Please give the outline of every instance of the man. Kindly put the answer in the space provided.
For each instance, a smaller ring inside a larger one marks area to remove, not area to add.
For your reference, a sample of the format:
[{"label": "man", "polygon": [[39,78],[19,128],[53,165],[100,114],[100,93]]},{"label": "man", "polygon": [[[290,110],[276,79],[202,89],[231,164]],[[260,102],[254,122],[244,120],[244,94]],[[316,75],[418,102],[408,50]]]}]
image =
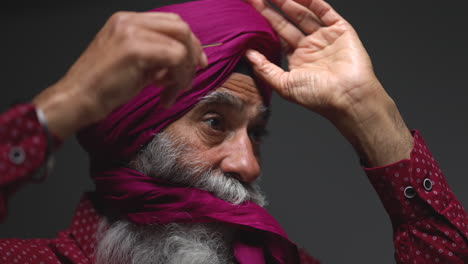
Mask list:
[{"label": "man", "polygon": [[[240,2],[201,1],[181,6],[166,7],[147,14],[121,13],[112,17],[83,55],[62,80],[36,97],[33,102],[52,132],[62,139],[80,129],[80,142],[90,154],[93,178],[96,184],[96,192],[85,197],[76,213],[72,227],[53,240],[32,241],[2,240],[3,259],[5,263],[23,262],[126,263],[289,263],[313,261],[300,254],[278,225],[261,207],[264,199],[254,184],[260,173],[258,146],[265,127],[270,87],[287,99],[320,114],[330,120],[351,143],[367,167],[386,166],[367,170],[370,179],[379,192],[395,226],[396,260],[401,263],[463,263],[467,257],[467,239],[466,214],[450,191],[418,133],[410,134],[395,106],[374,75],[369,58],[352,27],[323,1],[273,1],[298,25],[299,29],[261,1],[248,1],[269,21],[281,40],[291,69],[287,73],[274,64],[279,56],[278,41],[270,29],[251,8]],[[45,145],[43,133],[36,123],[26,123],[10,121],[19,116],[35,118],[33,106],[23,106],[5,113],[3,119],[11,133],[5,133],[3,152],[10,153],[8,162],[19,166],[21,170],[9,169],[1,183],[7,195],[20,179],[36,169],[43,158]],[[253,20],[237,28],[235,23],[227,23],[233,31],[219,29],[223,34],[215,36],[199,21],[210,9],[229,12],[236,23],[240,17]],[[241,59],[244,52],[259,80],[251,80]],[[24,144],[28,156],[38,155],[38,159],[23,165],[25,152],[10,146]],[[197,69],[191,90],[178,95],[179,90],[188,87],[197,65],[205,69]],[[28,132],[21,136],[12,133],[14,124]],[[195,37],[181,19],[167,11],[177,12],[189,24]],[[42,154],[31,150],[32,143],[41,147]],[[165,88],[149,86],[139,93],[140,89],[150,83],[161,85]],[[204,48],[208,58],[203,55],[201,43],[213,49]],[[111,111],[133,97],[130,103]]]}]

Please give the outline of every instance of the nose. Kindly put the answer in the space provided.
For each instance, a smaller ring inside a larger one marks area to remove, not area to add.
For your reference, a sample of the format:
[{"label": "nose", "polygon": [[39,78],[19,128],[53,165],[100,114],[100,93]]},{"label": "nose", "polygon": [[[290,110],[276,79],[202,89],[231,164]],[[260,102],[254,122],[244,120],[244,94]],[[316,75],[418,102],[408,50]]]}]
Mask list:
[{"label": "nose", "polygon": [[220,167],[223,172],[229,174],[233,174],[239,177],[240,181],[248,183],[254,182],[259,176],[261,171],[259,163],[250,139],[247,133],[240,133],[227,142],[224,150],[227,153],[224,158],[221,162]]}]

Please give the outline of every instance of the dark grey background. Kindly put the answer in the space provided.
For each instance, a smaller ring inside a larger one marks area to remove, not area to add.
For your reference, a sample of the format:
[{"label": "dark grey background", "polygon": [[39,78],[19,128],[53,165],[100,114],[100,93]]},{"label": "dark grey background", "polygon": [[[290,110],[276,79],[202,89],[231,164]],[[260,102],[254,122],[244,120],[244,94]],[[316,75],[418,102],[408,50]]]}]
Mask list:
[{"label": "dark grey background", "polygon": [[[321,117],[274,97],[274,107],[270,127],[272,132],[264,147],[264,175],[262,183],[272,203],[267,208],[279,221],[293,240],[326,263],[393,263],[392,231],[389,220],[376,194],[361,170],[355,153],[334,127]],[[445,0],[441,1],[414,0],[410,1],[332,0],[331,4],[354,25],[373,60],[377,74],[389,93],[397,103],[409,127],[420,130],[440,165],[455,193],[464,205],[468,205],[468,178],[467,171],[468,127],[466,118],[468,93],[465,81],[467,74],[467,23],[462,1]],[[44,0],[31,2],[21,1],[2,7],[0,52],[1,56],[1,86],[0,106],[3,111],[14,101],[25,101],[60,78],[79,55],[111,14],[119,10],[143,11],[162,5],[181,1],[118,0],[110,1],[59,1]],[[26,186],[11,199],[9,219],[0,226],[0,237],[51,237],[58,231],[67,227],[82,192],[93,188],[87,174],[87,158],[74,139],[66,141],[58,153],[56,170],[44,184]]]}]

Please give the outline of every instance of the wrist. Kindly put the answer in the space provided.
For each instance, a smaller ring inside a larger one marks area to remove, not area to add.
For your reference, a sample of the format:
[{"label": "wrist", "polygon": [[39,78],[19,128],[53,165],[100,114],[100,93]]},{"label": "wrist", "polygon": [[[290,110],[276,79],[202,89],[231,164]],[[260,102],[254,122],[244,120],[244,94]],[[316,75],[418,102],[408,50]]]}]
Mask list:
[{"label": "wrist", "polygon": [[47,88],[32,100],[32,103],[43,112],[45,120],[47,123],[50,131],[62,140],[73,134],[81,128],[95,121],[94,114],[92,110],[93,101],[84,96],[78,91],[82,90],[75,87],[60,80],[59,82]]},{"label": "wrist", "polygon": [[369,96],[348,108],[343,108],[332,121],[337,128],[350,143],[356,151],[363,162],[368,166],[383,166],[409,157],[413,143],[413,139],[394,102],[388,95],[383,88],[375,89],[376,93]]}]

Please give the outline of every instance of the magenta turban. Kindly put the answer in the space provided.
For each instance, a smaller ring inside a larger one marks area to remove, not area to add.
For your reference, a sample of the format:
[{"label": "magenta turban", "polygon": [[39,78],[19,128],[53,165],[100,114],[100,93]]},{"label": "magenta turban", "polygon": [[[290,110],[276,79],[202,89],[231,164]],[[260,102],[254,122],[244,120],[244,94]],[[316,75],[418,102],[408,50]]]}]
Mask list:
[{"label": "magenta turban", "polygon": [[[159,104],[162,88],[152,85],[145,88],[133,99],[113,112],[103,120],[82,130],[78,136],[79,142],[89,154],[91,163],[91,174],[97,188],[93,195],[100,204],[118,211],[122,217],[140,225],[153,224],[208,222],[220,222],[230,225],[238,231],[233,246],[234,256],[239,264],[285,263],[300,263],[296,245],[290,241],[278,223],[261,207],[251,202],[245,202],[239,205],[233,205],[214,196],[210,193],[199,189],[180,186],[144,175],[123,165],[157,133],[189,111],[201,98],[225,82],[248,49],[258,50],[273,62],[279,63],[281,51],[278,38],[268,22],[253,8],[240,0],[202,0],[181,4],[168,6],[152,10],[158,12],[171,12],[179,14],[190,26],[203,45],[222,43],[222,45],[205,48],[209,64],[206,68],[197,70],[192,89],[180,95],[174,105],[168,109],[162,108]],[[257,83],[265,103],[269,105],[271,90],[265,85]]]},{"label": "magenta turban", "polygon": [[[203,45],[218,43],[223,43],[222,45],[204,48],[208,58],[209,66],[204,69],[198,69],[191,90],[180,95],[174,105],[170,109],[165,109],[159,104],[162,87],[152,85],[145,88],[134,98],[126,104],[118,108],[100,122],[80,131],[78,138],[80,143],[89,154],[92,159],[102,161],[128,160],[152,138],[152,136],[180,117],[194,106],[200,98],[218,87],[227,80],[236,65],[249,48],[260,51],[273,62],[279,62],[280,56],[280,47],[278,39],[268,22],[253,8],[240,0],[203,0],[167,6],[152,10],[158,12],[170,12],[179,14],[182,18],[187,23]],[[259,84],[265,102],[268,104],[272,92],[267,86]]]}]

